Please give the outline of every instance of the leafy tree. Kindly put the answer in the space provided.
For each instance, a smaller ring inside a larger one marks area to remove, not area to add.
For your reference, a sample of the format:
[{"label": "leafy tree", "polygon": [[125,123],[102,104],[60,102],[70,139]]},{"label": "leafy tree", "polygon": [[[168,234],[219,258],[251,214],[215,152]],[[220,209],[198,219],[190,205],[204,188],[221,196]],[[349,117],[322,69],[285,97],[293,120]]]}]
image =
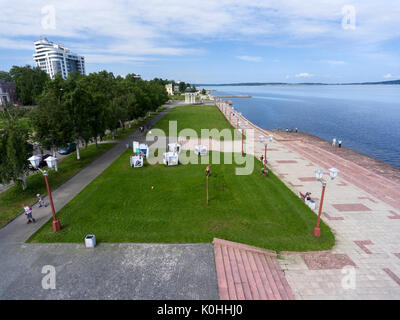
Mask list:
[{"label": "leafy tree", "polygon": [[71,73],[65,82],[65,93],[63,98],[70,123],[72,132],[72,140],[74,140],[76,144],[76,151],[77,160],[80,160],[80,144],[82,140],[87,144],[91,136],[91,133],[88,124],[90,112],[90,107],[92,104],[92,98],[88,91],[83,87],[82,82],[83,76],[77,73]]},{"label": "leafy tree", "polygon": [[134,83],[141,80],[141,79],[140,75],[138,75],[134,73],[130,73],[128,74],[127,74],[125,78],[126,80],[131,82]]},{"label": "leafy tree", "polygon": [[203,88],[201,91],[202,96],[203,95],[206,95],[207,93],[205,89]]},{"label": "leafy tree", "polygon": [[39,99],[37,108],[32,111],[31,117],[31,121],[35,131],[34,137],[44,148],[53,150],[54,155],[57,148],[62,147],[72,140],[73,136],[73,131],[68,111],[64,97],[64,81],[60,75],[56,75],[56,78],[48,84]]},{"label": "leafy tree", "polygon": [[88,125],[91,135],[94,139],[96,148],[97,150],[97,141],[98,137],[102,138],[104,136],[107,125],[107,113],[106,111],[110,104],[112,99],[112,84],[115,79],[112,73],[103,71],[98,73],[92,73],[87,76],[82,78],[82,86],[91,96],[90,105],[88,109]]},{"label": "leafy tree", "polygon": [[39,67],[33,68],[28,65],[23,67],[13,66],[9,73],[14,81],[16,82],[16,92],[18,100],[24,105],[32,105],[36,104],[38,99],[44,88],[49,81],[49,76],[43,71]]},{"label": "leafy tree", "polygon": [[27,159],[32,155],[32,145],[28,143],[29,136],[29,132],[27,127],[21,123],[19,119],[13,115],[12,110],[6,110],[4,113],[4,128],[0,129],[0,182],[6,184],[13,181],[22,185],[23,190],[27,188],[26,181],[26,176],[29,169],[29,163]]},{"label": "leafy tree", "polygon": [[187,87],[185,82],[180,82],[179,85],[179,90],[181,93],[185,92],[185,91]]},{"label": "leafy tree", "polygon": [[8,82],[13,81],[13,80],[10,74],[9,73],[9,72],[4,71],[0,71],[0,80],[3,80]]}]

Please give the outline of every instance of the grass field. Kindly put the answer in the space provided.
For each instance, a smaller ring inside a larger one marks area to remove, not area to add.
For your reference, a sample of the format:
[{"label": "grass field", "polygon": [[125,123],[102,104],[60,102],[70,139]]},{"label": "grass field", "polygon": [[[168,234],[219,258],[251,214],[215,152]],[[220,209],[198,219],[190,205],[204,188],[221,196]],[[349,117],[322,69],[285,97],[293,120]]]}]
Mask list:
[{"label": "grass field", "polygon": [[[200,106],[189,105],[185,106],[178,106],[173,109],[153,127],[163,130],[167,136],[174,136],[172,132],[169,132],[169,121],[177,120],[177,129],[178,136],[182,129],[190,128],[194,130],[199,138],[201,135],[201,129],[215,129],[219,130],[229,128],[229,122],[224,117],[220,111],[214,106]],[[241,138],[237,131],[235,137],[233,129],[228,129],[230,132],[231,139],[234,136],[236,140]],[[188,136],[192,137],[195,135],[190,135]]]},{"label": "grass field", "polygon": [[320,239],[313,237],[313,229],[316,223],[316,215],[272,173],[266,178],[260,174],[261,163],[256,161],[253,173],[247,176],[235,176],[235,164],[211,165],[210,188],[210,203],[206,206],[206,192],[205,165],[181,165],[174,167],[166,167],[161,164],[134,169],[129,166],[129,158],[132,150],[127,151],[65,207],[57,214],[64,229],[57,233],[52,232],[50,221],[39,230],[29,241],[34,242],[82,242],[86,234],[95,234],[99,242],[159,242],[174,243],[197,242],[210,242],[216,237],[275,250],[293,250],[297,251],[330,249],[334,243],[334,236],[326,225],[322,223],[321,230],[322,235]]},{"label": "grass field", "polygon": [[[290,190],[271,171],[267,179],[260,172],[262,166],[258,159],[254,161],[255,167],[251,175],[235,175],[236,164],[212,164],[210,180],[210,204],[206,204],[206,189],[205,164],[195,164],[167,167],[161,164],[151,165],[147,164],[142,168],[130,168],[129,157],[133,152],[129,149],[57,214],[63,229],[57,233],[53,233],[50,221],[31,237],[30,242],[82,242],[86,234],[95,234],[98,242],[162,242],[166,243],[209,242],[215,237],[279,251],[287,250],[294,251],[322,250],[329,249],[334,245],[334,236],[325,224],[321,223],[321,238],[315,238],[312,233],[316,223],[316,215]],[[203,128],[224,129],[229,125],[215,106],[183,106],[172,109],[156,126],[168,132],[168,120],[178,120],[178,129],[193,128],[197,133]]]},{"label": "grass field", "polygon": [[[36,200],[36,194],[39,193],[43,195],[47,193],[44,179],[42,173],[38,173],[27,177],[27,189],[23,191],[21,186],[15,185],[0,194],[0,227],[4,226],[7,222],[23,211],[23,204],[33,204]],[[52,189],[54,189],[64,182],[81,169],[93,161],[105,152],[114,146],[114,144],[107,143],[109,144],[99,144],[97,151],[94,145],[91,145],[86,148],[81,150],[81,160],[76,160],[76,152],[72,153],[58,164],[58,173],[53,170],[49,170],[49,182]]]}]

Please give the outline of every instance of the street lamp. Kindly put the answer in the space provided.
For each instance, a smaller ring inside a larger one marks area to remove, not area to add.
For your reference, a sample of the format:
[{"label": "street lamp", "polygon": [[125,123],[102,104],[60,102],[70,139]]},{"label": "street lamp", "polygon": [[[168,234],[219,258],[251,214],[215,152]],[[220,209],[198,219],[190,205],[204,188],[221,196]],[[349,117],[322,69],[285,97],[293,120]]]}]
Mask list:
[{"label": "street lamp", "polygon": [[264,159],[264,168],[263,175],[266,176],[266,171],[267,155],[267,151],[268,143],[272,143],[273,141],[273,135],[270,134],[268,138],[268,141],[264,141],[264,139],[265,139],[263,135],[260,135],[259,138],[260,142],[264,144],[265,147],[264,152],[265,150]]},{"label": "street lamp", "polygon": [[209,187],[208,188],[209,182],[210,168],[209,164],[206,168],[206,202],[208,206],[209,198],[209,191],[208,193]]},{"label": "street lamp", "polygon": [[[317,221],[317,225],[314,229],[314,236],[316,237],[320,237],[320,227],[319,229],[320,221],[320,217],[321,215],[324,198],[325,190],[327,183],[329,180],[323,180],[323,177],[325,173],[320,169],[319,169],[315,171],[315,173],[316,179],[321,182],[322,186],[322,190],[321,199],[319,207],[319,209]],[[330,180],[334,180],[337,176],[339,172],[339,170],[335,168],[330,168],[329,171]]]},{"label": "street lamp", "polygon": [[[43,175],[45,179],[46,186],[49,197],[51,207],[52,211],[53,220],[52,227],[54,232],[58,232],[61,228],[60,223],[56,218],[56,215],[53,202],[50,188],[47,176],[48,176],[48,172],[46,170],[42,170],[39,166],[41,158],[38,157],[34,155],[28,159],[33,167],[34,168],[40,171]],[[47,163],[48,168],[51,169],[55,168],[56,166],[57,159],[54,157],[50,156],[45,159]]]},{"label": "street lamp", "polygon": [[244,155],[244,143],[245,127],[248,125],[245,123],[242,128],[241,121],[239,121],[238,124],[238,129],[240,133],[241,131],[242,141],[242,155]]}]

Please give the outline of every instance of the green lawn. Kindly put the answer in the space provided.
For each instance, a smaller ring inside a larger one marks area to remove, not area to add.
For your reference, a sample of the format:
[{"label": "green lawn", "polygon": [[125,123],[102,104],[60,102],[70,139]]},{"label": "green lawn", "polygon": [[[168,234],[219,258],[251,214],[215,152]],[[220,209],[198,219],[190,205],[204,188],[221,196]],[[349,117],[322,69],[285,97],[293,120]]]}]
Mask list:
[{"label": "green lawn", "polygon": [[[23,210],[23,204],[33,204],[36,200],[36,194],[39,193],[44,195],[47,194],[44,178],[40,172],[27,178],[27,189],[23,191],[21,186],[15,185],[9,189],[1,193],[0,194],[0,228],[17,215]],[[94,145],[91,145],[86,148],[81,150],[81,160],[76,160],[76,152],[72,153],[61,161],[58,166],[58,173],[51,169],[49,172],[49,182],[52,189],[54,189],[64,182],[81,169],[93,161],[105,152],[114,146],[114,144],[107,143],[109,144],[99,144],[97,151]]]},{"label": "green lawn", "polygon": [[[162,119],[153,127],[161,129],[169,136],[174,135],[169,133],[169,121],[177,120],[177,132],[179,136],[182,129],[190,128],[194,130],[199,138],[201,135],[201,129],[216,129],[219,131],[223,129],[229,128],[229,122],[224,117],[217,107],[213,106],[206,106],[202,105],[200,106],[189,105],[185,106],[178,106],[174,108]],[[230,141],[234,133],[234,129],[230,129]],[[241,139],[241,135],[236,132],[235,139]],[[214,138],[219,139],[219,135]],[[195,135],[190,135],[188,136],[192,137]]]},{"label": "green lawn", "polygon": [[293,250],[297,251],[330,249],[334,243],[334,236],[326,225],[322,223],[321,230],[322,237],[318,239],[313,236],[313,229],[316,223],[316,215],[272,173],[266,178],[260,173],[261,163],[255,160],[255,169],[251,175],[243,176],[235,175],[235,164],[211,165],[210,190],[210,202],[207,207],[205,190],[206,184],[205,165],[196,164],[167,167],[161,164],[134,169],[129,166],[129,158],[131,150],[127,151],[57,214],[63,228],[59,233],[53,233],[50,220],[29,241],[34,242],[82,242],[86,234],[95,234],[99,242],[161,242],[165,243],[210,242],[215,237],[275,250]]}]

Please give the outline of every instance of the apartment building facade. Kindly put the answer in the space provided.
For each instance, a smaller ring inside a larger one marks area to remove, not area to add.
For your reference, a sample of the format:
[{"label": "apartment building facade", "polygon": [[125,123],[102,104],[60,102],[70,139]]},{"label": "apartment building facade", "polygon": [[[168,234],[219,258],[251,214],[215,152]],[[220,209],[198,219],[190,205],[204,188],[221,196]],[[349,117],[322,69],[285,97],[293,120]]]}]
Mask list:
[{"label": "apartment building facade", "polygon": [[84,57],[72,52],[61,44],[56,44],[42,37],[40,40],[34,41],[35,49],[35,53],[33,56],[35,63],[53,79],[57,73],[60,73],[65,80],[67,78],[69,73],[74,71],[78,72],[82,74],[86,74],[85,67],[85,59]]}]

